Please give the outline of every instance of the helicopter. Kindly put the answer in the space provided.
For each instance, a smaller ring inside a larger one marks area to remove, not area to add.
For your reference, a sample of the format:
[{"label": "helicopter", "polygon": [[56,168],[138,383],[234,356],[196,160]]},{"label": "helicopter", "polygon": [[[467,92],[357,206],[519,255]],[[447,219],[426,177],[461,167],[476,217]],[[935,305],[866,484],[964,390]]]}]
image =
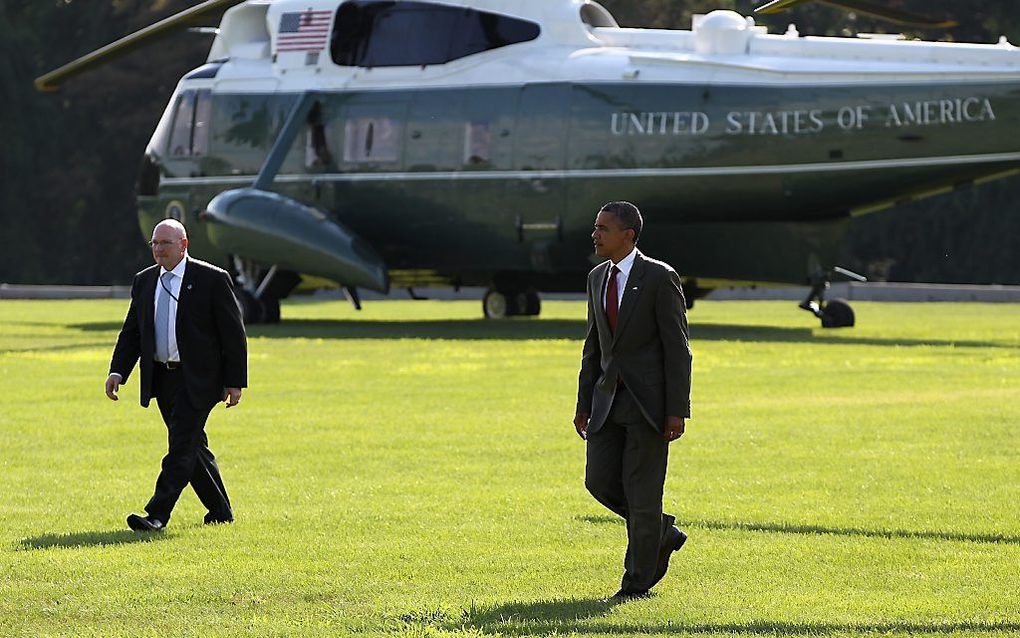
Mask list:
[{"label": "helicopter", "polygon": [[[138,184],[138,218],[143,234],[162,218],[176,218],[187,226],[191,253],[231,270],[246,323],[280,321],[280,301],[301,287],[338,284],[360,309],[359,288],[387,293],[392,287],[485,286],[482,309],[487,318],[540,314],[540,292],[579,291],[595,259],[589,237],[593,215],[606,200],[627,199],[638,203],[647,220],[641,247],[681,271],[688,304],[720,285],[739,281],[811,286],[801,305],[829,328],[854,325],[851,305],[824,295],[834,275],[864,280],[837,263],[842,240],[853,217],[1020,171],[1020,141],[1013,135],[1020,115],[1020,52],[1003,38],[996,45],[931,42],[876,35],[855,38],[802,36],[794,27],[773,35],[751,18],[726,9],[695,16],[690,30],[621,28],[604,6],[584,0],[207,0],[37,78],[38,90],[55,90],[65,81],[175,32],[218,22],[206,63],[181,78],[144,153]],[[831,3],[919,26],[947,24],[853,0]],[[808,0],[775,0],[758,10],[784,10]]]}]

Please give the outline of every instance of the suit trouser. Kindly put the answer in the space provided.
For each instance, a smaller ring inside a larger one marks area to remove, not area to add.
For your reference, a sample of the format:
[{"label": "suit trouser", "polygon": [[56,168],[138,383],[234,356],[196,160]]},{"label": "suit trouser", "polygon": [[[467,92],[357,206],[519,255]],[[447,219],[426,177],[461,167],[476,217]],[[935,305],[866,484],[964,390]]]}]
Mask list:
[{"label": "suit trouser", "polygon": [[587,436],[585,486],[596,500],[626,521],[628,543],[621,588],[629,591],[648,590],[656,572],[660,547],[675,518],[662,512],[662,501],[668,454],[668,444],[644,417],[630,392],[622,387],[617,390],[610,413],[601,428]]},{"label": "suit trouser", "polygon": [[157,364],[153,380],[157,403],[168,430],[168,453],[163,459],[153,495],[145,509],[149,516],[167,524],[172,511],[184,488],[190,483],[201,502],[209,511],[208,519],[228,520],[233,518],[232,511],[214,456],[209,448],[204,426],[213,406],[203,409],[196,409],[189,399],[181,368],[171,371]]}]

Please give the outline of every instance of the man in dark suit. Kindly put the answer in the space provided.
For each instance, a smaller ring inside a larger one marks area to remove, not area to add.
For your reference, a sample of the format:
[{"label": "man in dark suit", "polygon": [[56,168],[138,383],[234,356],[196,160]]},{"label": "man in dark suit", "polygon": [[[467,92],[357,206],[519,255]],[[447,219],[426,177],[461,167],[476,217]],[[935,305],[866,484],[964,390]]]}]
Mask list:
[{"label": "man in dark suit", "polygon": [[590,271],[587,283],[588,306],[587,331],[582,354],[574,427],[587,444],[585,486],[597,501],[626,520],[628,543],[621,586],[614,599],[643,597],[667,572],[671,553],[683,546],[688,536],[674,525],[674,517],[661,512],[669,443],[684,434],[685,420],[690,414],[691,361],[685,303],[678,275],[669,265],[644,256],[636,247],[643,220],[636,206],[627,202],[610,202],[598,212],[592,237],[596,253],[607,260]]},{"label": "man in dark suit", "polygon": [[187,255],[188,240],[184,226],[175,220],[164,220],[155,227],[150,244],[156,264],[138,273],[133,280],[130,306],[115,348],[106,384],[106,395],[116,402],[119,386],[127,381],[136,363],[140,361],[140,398],[143,408],[155,397],[168,431],[168,452],[163,461],[152,498],[146,506],[147,517],[131,513],[126,522],[135,531],[157,531],[164,528],[183,489],[190,483],[207,511],[205,523],[232,523],[233,512],[205,432],[206,419],[217,402],[226,401],[228,409],[237,405],[247,384],[246,335],[228,272]]}]

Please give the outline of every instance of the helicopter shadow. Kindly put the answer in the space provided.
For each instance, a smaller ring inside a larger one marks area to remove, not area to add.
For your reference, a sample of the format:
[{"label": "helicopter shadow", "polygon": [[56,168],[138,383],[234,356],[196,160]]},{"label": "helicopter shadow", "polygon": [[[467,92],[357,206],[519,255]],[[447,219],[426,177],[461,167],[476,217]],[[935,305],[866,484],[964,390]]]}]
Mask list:
[{"label": "helicopter shadow", "polygon": [[[250,337],[275,339],[290,338],[310,338],[328,340],[403,339],[458,340],[580,340],[584,338],[587,323],[581,319],[541,319],[524,317],[499,320],[475,319],[395,320],[321,319],[285,319],[277,324],[248,326],[247,331]],[[807,327],[770,326],[691,322],[690,329],[692,342],[705,341],[727,341],[761,343],[794,343],[840,345],[899,346],[948,346],[960,348],[1015,348],[1017,344],[980,340],[926,339],[859,337],[846,332],[822,333]],[[120,322],[86,322],[68,326],[85,332],[114,331],[120,328]]]},{"label": "helicopter shadow", "polygon": [[[254,326],[249,329],[250,336],[272,338],[363,339],[399,339],[404,338],[466,340],[532,340],[555,339],[582,340],[587,326],[585,320],[519,318],[494,321],[483,319],[370,321],[350,320],[285,320],[279,324]],[[820,334],[811,328],[772,326],[758,326],[695,322],[690,325],[691,341],[729,341],[763,343],[792,343],[848,345],[897,346],[945,346],[979,348],[1016,347],[1007,343],[991,341],[858,337],[845,334]]]},{"label": "helicopter shadow", "polygon": [[252,326],[248,331],[249,336],[271,338],[358,339],[419,339],[442,340],[516,340],[583,339],[586,322],[579,320],[516,318],[496,321],[481,319],[419,320],[348,320],[340,319],[312,320],[300,319],[284,320],[280,324]]}]

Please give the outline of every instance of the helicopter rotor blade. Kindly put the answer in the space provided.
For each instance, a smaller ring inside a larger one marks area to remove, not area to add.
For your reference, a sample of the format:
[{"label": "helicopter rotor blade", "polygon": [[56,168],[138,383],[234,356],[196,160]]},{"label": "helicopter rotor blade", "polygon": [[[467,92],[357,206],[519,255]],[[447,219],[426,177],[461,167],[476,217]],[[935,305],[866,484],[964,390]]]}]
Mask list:
[{"label": "helicopter rotor blade", "polygon": [[775,14],[809,2],[816,1],[843,9],[873,16],[894,23],[924,28],[950,28],[959,25],[954,21],[933,19],[920,15],[888,7],[866,0],[774,0],[755,9],[755,13],[770,14]]},{"label": "helicopter rotor blade", "polygon": [[799,5],[811,2],[814,0],[771,0],[771,1],[754,9],[754,13],[767,14],[778,14]]},{"label": "helicopter rotor blade", "polygon": [[211,19],[218,19],[224,11],[246,0],[207,0],[196,5],[137,31],[116,41],[91,52],[37,78],[34,83],[37,90],[45,92],[58,90],[65,80],[82,74],[128,53],[147,46],[163,38],[191,27],[202,26]]}]

